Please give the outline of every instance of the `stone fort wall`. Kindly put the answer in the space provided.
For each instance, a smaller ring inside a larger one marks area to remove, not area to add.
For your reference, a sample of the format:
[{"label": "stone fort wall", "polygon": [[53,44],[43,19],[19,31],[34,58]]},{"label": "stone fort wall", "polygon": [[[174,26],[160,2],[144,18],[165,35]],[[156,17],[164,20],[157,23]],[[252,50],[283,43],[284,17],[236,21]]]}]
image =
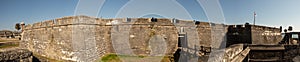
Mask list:
[{"label": "stone fort wall", "polygon": [[[201,50],[200,47],[218,48],[222,47],[221,43],[226,41],[226,34],[229,30],[228,29],[228,25],[214,23],[202,22],[195,22],[191,20],[166,19],[162,18],[155,19],[147,18],[125,18],[107,19],[97,18],[85,16],[72,16],[70,17],[66,17],[40,22],[35,23],[31,25],[26,25],[26,26],[22,35],[21,47],[29,50],[36,54],[51,58],[60,60],[83,61],[94,61],[102,56],[106,54],[112,53],[125,54],[148,55],[155,55],[161,56],[161,54],[166,55],[170,55],[174,54],[178,47],[178,33],[183,32],[187,34],[187,39],[188,47],[197,49]],[[157,52],[167,52],[165,53],[155,53]],[[160,50],[154,50],[158,48]],[[273,33],[272,31],[268,33]]]},{"label": "stone fort wall", "polygon": [[246,24],[244,25],[228,25],[228,30],[229,30],[226,35],[227,35],[227,45],[225,46],[229,46],[233,44],[243,43],[252,44],[267,44],[271,45],[278,44],[282,39],[282,38],[281,34],[280,29],[272,27],[270,27],[255,25]]}]

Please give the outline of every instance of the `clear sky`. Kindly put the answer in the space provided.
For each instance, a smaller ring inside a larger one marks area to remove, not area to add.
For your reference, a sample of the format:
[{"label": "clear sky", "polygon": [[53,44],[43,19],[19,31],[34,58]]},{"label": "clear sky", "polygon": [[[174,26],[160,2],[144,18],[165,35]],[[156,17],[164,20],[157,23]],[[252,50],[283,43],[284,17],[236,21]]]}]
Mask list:
[{"label": "clear sky", "polygon": [[[224,14],[226,24],[243,24],[246,22],[253,23],[253,12],[255,11],[257,15],[256,20],[256,24],[276,27],[283,26],[284,28],[289,25],[293,26],[295,30],[300,30],[300,24],[297,23],[300,22],[300,0],[219,0],[221,6]],[[0,0],[0,30],[6,29],[9,30],[14,30],[14,24],[23,21],[27,24],[31,24],[35,22],[41,22],[39,21],[49,20],[66,16],[73,16],[77,5],[79,1],[77,0]],[[131,11],[131,16],[129,13],[128,17],[163,17],[172,18],[185,19],[189,19],[183,17],[189,17],[184,15],[175,15],[178,14],[184,14],[189,13],[186,15],[191,15],[190,18],[196,20],[204,21],[207,22],[208,20],[203,10],[196,0],[175,0],[177,3],[173,4],[174,0],[154,0],[159,2],[153,3],[154,7],[152,6],[147,6],[148,2],[153,2],[153,0],[143,0],[139,0],[139,2],[131,2],[137,0],[106,0],[97,17],[108,18],[112,18],[119,17],[116,15],[122,15],[120,10],[125,10],[129,5],[136,6],[132,9],[127,9]],[[150,10],[142,7],[154,8],[153,9],[159,10],[156,12],[150,12],[143,15],[138,16],[134,16],[134,13],[138,13],[142,11]],[[180,11],[183,7],[186,11]],[[134,3],[138,3],[140,2],[144,2],[139,4],[131,4]],[[161,10],[167,10],[167,12],[162,11],[158,11]],[[175,11],[169,11],[173,9]],[[118,16],[121,17],[123,16]]]}]

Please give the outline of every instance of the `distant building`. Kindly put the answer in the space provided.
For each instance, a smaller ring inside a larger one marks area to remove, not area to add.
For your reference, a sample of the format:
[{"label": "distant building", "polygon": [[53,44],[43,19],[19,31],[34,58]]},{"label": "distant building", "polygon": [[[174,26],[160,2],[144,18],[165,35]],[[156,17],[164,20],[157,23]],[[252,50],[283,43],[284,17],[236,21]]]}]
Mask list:
[{"label": "distant building", "polygon": [[3,38],[15,38],[16,36],[20,36],[20,33],[15,31],[5,30],[1,30],[0,33],[0,37]]}]

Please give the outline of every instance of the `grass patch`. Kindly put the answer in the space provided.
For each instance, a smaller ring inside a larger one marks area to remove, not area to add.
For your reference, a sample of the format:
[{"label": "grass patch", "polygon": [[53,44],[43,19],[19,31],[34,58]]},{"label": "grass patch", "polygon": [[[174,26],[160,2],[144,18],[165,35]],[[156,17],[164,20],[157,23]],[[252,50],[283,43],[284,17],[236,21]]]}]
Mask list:
[{"label": "grass patch", "polygon": [[6,42],[8,40],[0,40],[0,42]]},{"label": "grass patch", "polygon": [[141,58],[145,58],[146,56],[139,55],[138,57]]},{"label": "grass patch", "polygon": [[100,62],[121,62],[120,58],[115,54],[109,54],[107,55],[106,55],[102,57]]},{"label": "grass patch", "polygon": [[7,40],[1,39],[0,42],[9,42],[7,41],[17,42],[21,40],[17,40],[5,39]]},{"label": "grass patch", "polygon": [[160,56],[136,56],[122,55],[110,54],[108,54],[104,56],[100,59],[102,60],[98,60],[98,62],[122,62],[122,60],[118,57],[122,57],[123,59],[127,59],[128,60],[132,59],[132,61],[133,61],[137,59],[143,59],[141,58],[150,59],[157,59],[161,58],[163,59],[159,62],[172,62],[173,61],[171,56],[164,56],[163,58]]},{"label": "grass patch", "polygon": [[20,45],[18,44],[3,44],[5,45],[1,45],[0,48],[6,48],[17,47]]}]

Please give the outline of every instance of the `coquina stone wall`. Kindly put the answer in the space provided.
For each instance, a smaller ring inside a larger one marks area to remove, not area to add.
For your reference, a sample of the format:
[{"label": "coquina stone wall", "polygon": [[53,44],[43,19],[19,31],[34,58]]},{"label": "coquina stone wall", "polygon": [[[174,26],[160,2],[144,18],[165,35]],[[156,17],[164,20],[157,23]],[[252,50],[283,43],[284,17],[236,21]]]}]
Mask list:
[{"label": "coquina stone wall", "polygon": [[[95,18],[86,16],[73,16],[71,17],[65,17],[47,21],[39,22],[35,23],[31,25],[26,25],[22,38],[21,47],[28,49],[34,53],[40,55],[51,58],[60,60],[83,61],[94,61],[102,56],[106,54],[113,53],[118,53],[126,55],[128,51],[131,53],[138,55],[170,55],[174,53],[177,48],[177,41],[178,33],[176,28],[169,19],[157,19],[156,21],[152,21],[148,18],[142,18],[106,19]],[[166,47],[165,51],[161,51],[164,53],[154,53],[157,52],[162,52],[159,50],[152,50],[155,49],[160,49],[162,48],[157,46],[162,46]],[[166,45],[159,45],[163,43]]]},{"label": "coquina stone wall", "polygon": [[282,39],[282,37],[280,29],[272,27],[268,27],[262,26],[252,25],[251,27],[252,43],[253,44],[271,44],[275,45],[273,44],[278,44]]},{"label": "coquina stone wall", "polygon": [[29,51],[25,49],[16,49],[14,50],[0,51],[0,61],[3,62],[32,62],[33,60],[32,61],[33,57],[32,52]]},{"label": "coquina stone wall", "polygon": [[203,50],[203,47],[208,47],[207,52],[212,48],[219,48],[226,45],[222,42],[226,42],[226,34],[228,31],[228,25],[188,20],[169,19],[161,18],[124,18],[106,19],[84,16],[73,16],[69,17],[66,17],[40,22],[35,23],[31,25],[26,25],[24,31],[22,35],[21,47],[29,50],[36,54],[47,57],[59,60],[84,61],[88,62],[97,60],[101,57],[106,54],[115,53],[123,55],[131,55],[154,56],[173,55],[177,49],[178,43],[178,33],[182,33],[182,32],[187,34],[187,39],[188,47],[200,50]]},{"label": "coquina stone wall", "polygon": [[248,44],[267,44],[271,45],[272,44],[274,45],[279,43],[282,39],[282,37],[280,29],[273,27],[260,26],[256,25],[244,24],[246,25],[230,25],[228,26],[227,39],[227,45],[225,46],[229,46],[233,44],[237,44],[241,43]]}]

